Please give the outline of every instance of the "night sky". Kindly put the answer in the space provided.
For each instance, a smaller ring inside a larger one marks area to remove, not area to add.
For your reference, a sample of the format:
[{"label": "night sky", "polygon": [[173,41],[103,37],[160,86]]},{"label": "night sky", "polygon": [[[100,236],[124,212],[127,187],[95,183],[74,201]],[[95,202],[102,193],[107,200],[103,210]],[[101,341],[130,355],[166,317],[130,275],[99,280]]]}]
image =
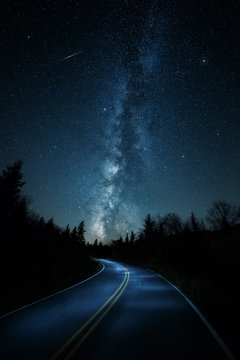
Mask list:
[{"label": "night sky", "polygon": [[32,200],[31,209],[47,219],[53,216],[55,222],[62,227],[78,225],[81,220],[85,220],[87,240],[91,241],[97,238],[104,242],[132,230],[137,231],[147,213],[164,215],[169,212],[175,212],[185,220],[193,210],[199,218],[204,216],[213,201],[224,199],[235,204],[240,204],[240,130],[239,111],[240,17],[238,1],[145,1],[141,0],[17,1],[3,1],[1,3],[1,48],[0,67],[1,71],[0,144],[0,164],[1,170],[19,159],[24,161],[25,192]]}]

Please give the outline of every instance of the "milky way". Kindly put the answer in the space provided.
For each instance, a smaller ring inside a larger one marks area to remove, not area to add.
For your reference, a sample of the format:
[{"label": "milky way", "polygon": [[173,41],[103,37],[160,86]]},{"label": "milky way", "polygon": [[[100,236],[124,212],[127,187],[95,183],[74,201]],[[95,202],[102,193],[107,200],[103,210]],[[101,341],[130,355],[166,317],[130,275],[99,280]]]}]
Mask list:
[{"label": "milky way", "polygon": [[145,25],[145,32],[147,36],[143,37],[137,47],[134,43],[134,48],[129,51],[133,52],[134,49],[135,57],[130,64],[128,58],[126,69],[123,65],[125,58],[121,59],[121,65],[124,69],[118,68],[117,74],[125,74],[125,76],[115,81],[115,85],[112,90],[114,95],[111,103],[104,109],[106,122],[105,147],[106,155],[101,165],[102,173],[102,183],[97,185],[95,190],[97,200],[93,210],[91,225],[91,235],[97,237],[99,240],[104,241],[112,236],[113,238],[129,231],[134,228],[139,219],[138,204],[133,201],[132,196],[131,186],[136,187],[142,172],[150,171],[152,166],[151,151],[151,136],[149,130],[152,119],[149,103],[149,99],[153,96],[152,81],[152,73],[157,63],[157,51],[155,45],[160,39],[156,36],[157,31],[151,11]]}]

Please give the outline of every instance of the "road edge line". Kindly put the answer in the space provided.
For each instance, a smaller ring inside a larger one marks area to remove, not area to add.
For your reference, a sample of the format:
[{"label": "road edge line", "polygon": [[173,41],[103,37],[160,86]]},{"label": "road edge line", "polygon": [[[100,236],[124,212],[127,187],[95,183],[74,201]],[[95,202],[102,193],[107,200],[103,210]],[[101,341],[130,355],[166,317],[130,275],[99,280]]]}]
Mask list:
[{"label": "road edge line", "polygon": [[229,360],[237,360],[236,358],[228,347],[221,338],[213,327],[208,321],[205,317],[200,311],[184,293],[168,280],[163,276],[157,273],[150,269],[147,269],[152,272],[161,278],[166,281],[181,294],[200,318],[208,329],[219,345],[227,356]]},{"label": "road edge line", "polygon": [[38,303],[52,297],[64,292],[73,288],[89,280],[98,275],[105,269],[105,265],[98,261],[103,267],[102,268],[102,269],[95,274],[86,279],[85,279],[78,283],[52,294],[40,299],[33,302],[25,305],[17,309],[11,311],[7,313],[0,316],[0,320],[3,318],[8,316],[14,313]]}]

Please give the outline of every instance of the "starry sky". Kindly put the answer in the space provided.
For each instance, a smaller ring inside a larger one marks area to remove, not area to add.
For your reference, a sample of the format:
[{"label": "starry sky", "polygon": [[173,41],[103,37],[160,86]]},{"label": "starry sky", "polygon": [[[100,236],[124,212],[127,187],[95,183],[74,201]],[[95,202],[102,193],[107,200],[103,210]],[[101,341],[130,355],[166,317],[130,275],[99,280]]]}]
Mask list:
[{"label": "starry sky", "polygon": [[164,215],[169,212],[175,212],[185,220],[193,210],[199,218],[204,216],[213,201],[225,199],[235,204],[240,204],[240,144],[239,97],[240,93],[239,70],[240,59],[239,32],[239,1],[114,0],[44,1],[2,1],[1,3],[0,112],[0,164],[2,169],[19,159],[24,161],[23,171],[26,181],[25,192],[32,200],[31,209],[47,219],[53,216],[56,223],[62,227],[78,225],[81,220],[85,220],[87,240],[92,241],[96,238],[104,242],[132,230],[137,231],[147,213]]}]

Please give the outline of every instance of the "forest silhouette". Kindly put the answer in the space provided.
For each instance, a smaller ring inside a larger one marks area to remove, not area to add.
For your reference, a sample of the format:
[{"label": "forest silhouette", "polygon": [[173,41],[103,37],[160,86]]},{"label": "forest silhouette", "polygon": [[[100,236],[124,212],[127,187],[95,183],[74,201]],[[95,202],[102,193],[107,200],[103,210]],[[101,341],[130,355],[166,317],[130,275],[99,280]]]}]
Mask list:
[{"label": "forest silhouette", "polygon": [[7,312],[76,283],[95,273],[100,266],[90,258],[85,249],[84,222],[82,221],[71,231],[68,224],[64,230],[54,223],[53,218],[47,220],[33,213],[29,209],[29,200],[21,193],[24,185],[21,160],[16,162],[2,171],[0,178],[0,286],[1,293],[0,306],[0,314]]}]

